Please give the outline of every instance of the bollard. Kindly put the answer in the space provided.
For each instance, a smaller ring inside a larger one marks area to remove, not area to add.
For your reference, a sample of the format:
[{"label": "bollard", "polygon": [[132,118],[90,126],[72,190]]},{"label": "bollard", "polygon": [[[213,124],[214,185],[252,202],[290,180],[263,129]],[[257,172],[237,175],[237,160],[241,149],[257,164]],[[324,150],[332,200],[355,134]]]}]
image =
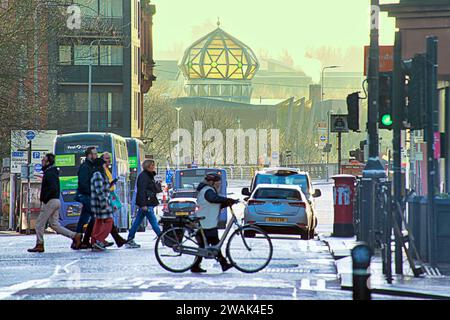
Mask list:
[{"label": "bollard", "polygon": [[369,270],[372,253],[371,248],[364,243],[361,243],[353,248],[351,251],[353,272],[353,300],[371,300],[371,291],[369,287],[369,282],[370,274]]}]

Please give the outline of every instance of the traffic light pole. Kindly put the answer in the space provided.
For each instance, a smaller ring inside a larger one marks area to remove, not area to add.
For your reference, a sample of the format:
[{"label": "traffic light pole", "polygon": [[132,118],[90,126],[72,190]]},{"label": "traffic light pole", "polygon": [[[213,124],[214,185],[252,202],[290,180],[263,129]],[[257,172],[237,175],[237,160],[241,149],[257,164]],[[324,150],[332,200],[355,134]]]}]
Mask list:
[{"label": "traffic light pole", "polygon": [[369,158],[363,171],[362,188],[362,211],[363,213],[361,217],[363,229],[361,233],[363,235],[360,240],[367,242],[370,247],[374,250],[375,242],[375,217],[377,216],[375,199],[375,189],[377,181],[381,178],[386,178],[386,174],[379,158],[378,114],[379,86],[379,28],[378,24],[379,18],[379,0],[371,0],[371,23],[370,40],[368,80],[368,120],[367,124],[369,151]]},{"label": "traffic light pole", "polygon": [[370,46],[369,57],[368,84],[369,84],[368,101],[368,120],[367,127],[368,131],[369,157],[367,164],[363,172],[363,177],[376,179],[387,177],[379,158],[379,143],[378,126],[379,74],[379,28],[378,24],[379,16],[379,0],[371,0],[372,7],[371,18]]},{"label": "traffic light pole", "polygon": [[[396,203],[401,203],[402,199],[402,183],[401,160],[401,134],[403,118],[402,115],[402,111],[405,107],[404,86],[404,78],[402,68],[402,59],[401,36],[401,32],[396,32],[395,36],[394,59],[393,84],[393,154],[394,194],[394,208],[396,208]],[[396,234],[395,241],[395,270],[396,274],[403,274],[403,268],[402,245]],[[393,216],[397,221],[397,225],[402,226],[402,220],[397,210],[394,210]]]}]

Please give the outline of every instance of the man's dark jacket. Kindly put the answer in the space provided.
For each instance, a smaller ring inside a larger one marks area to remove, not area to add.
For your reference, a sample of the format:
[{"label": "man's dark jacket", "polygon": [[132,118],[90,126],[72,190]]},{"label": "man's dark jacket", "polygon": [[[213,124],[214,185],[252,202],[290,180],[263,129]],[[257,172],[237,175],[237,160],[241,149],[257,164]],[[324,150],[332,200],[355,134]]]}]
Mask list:
[{"label": "man's dark jacket", "polygon": [[60,195],[60,190],[59,173],[58,169],[54,166],[47,166],[43,167],[44,173],[41,188],[40,197],[40,201],[46,204],[49,200],[54,199],[59,199]]},{"label": "man's dark jacket", "polygon": [[78,171],[78,186],[77,193],[81,195],[84,195],[90,197],[91,195],[91,184],[90,182],[92,177],[95,170],[95,168],[94,164],[91,160],[87,159],[86,159],[80,167]]},{"label": "man's dark jacket", "polygon": [[137,184],[137,188],[136,205],[140,207],[153,206],[157,206],[159,203],[156,194],[162,192],[160,184],[155,182],[154,178],[156,174],[155,172],[149,172],[145,170],[138,175]]}]

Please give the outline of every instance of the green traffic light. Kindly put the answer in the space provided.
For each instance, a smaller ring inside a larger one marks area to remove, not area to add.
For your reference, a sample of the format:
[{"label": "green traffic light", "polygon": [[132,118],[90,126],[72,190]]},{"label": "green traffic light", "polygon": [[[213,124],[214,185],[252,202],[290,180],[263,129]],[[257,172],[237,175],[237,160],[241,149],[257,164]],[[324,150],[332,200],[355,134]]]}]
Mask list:
[{"label": "green traffic light", "polygon": [[393,123],[392,116],[389,114],[385,114],[384,116],[383,114],[381,121],[382,119],[382,124],[386,126],[391,126]]}]

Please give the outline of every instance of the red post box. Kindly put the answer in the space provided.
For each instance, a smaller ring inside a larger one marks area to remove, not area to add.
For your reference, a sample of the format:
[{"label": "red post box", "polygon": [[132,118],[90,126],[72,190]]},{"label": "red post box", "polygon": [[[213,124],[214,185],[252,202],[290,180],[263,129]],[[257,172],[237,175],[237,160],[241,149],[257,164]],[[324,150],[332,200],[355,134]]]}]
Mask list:
[{"label": "red post box", "polygon": [[353,213],[353,204],[355,192],[355,185],[356,177],[352,175],[341,174],[331,177],[335,182],[333,189],[334,209],[334,213],[333,236],[338,237],[350,237],[354,236]]}]

